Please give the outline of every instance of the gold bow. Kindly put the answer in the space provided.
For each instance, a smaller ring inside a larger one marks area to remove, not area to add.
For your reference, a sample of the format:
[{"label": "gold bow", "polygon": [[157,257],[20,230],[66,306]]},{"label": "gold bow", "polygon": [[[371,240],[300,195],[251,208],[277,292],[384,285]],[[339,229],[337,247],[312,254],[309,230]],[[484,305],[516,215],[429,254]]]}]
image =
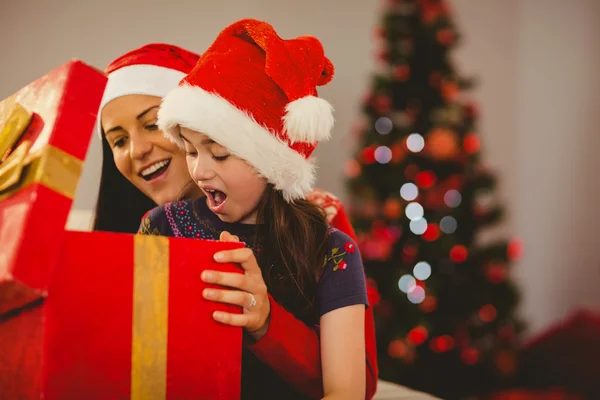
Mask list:
[{"label": "gold bow", "polygon": [[10,98],[0,104],[0,200],[20,189],[33,183],[39,183],[71,199],[74,198],[83,163],[77,158],[53,146],[47,145],[40,151],[30,155],[31,141],[23,141],[15,148],[16,144],[27,129],[33,116],[21,105]]},{"label": "gold bow", "polygon": [[31,114],[26,111],[20,104],[15,103],[5,119],[0,114],[0,193],[4,192],[19,182],[22,172],[24,164],[23,162],[28,153],[31,143],[27,141],[23,143],[9,153],[14,146],[28,127],[31,120]]}]

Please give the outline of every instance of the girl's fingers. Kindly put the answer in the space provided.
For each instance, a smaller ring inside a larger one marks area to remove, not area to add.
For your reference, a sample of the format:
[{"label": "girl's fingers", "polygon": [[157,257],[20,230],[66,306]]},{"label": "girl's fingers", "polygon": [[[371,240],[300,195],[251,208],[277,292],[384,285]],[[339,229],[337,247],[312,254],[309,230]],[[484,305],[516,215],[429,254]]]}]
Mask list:
[{"label": "girl's fingers", "polygon": [[241,265],[247,272],[260,273],[260,269],[257,263],[256,259],[252,250],[248,248],[242,248],[238,249],[230,250],[225,251],[217,252],[214,256],[215,261],[223,263],[237,263]]},{"label": "girl's fingers", "polygon": [[219,238],[220,241],[231,242],[239,242],[239,237],[235,235],[233,235],[226,231],[222,231]]}]

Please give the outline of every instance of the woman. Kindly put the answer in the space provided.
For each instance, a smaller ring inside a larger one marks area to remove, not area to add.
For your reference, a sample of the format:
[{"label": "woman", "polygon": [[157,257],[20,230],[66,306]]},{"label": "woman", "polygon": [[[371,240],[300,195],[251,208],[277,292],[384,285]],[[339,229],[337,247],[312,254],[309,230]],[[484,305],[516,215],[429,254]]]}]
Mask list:
[{"label": "woman", "polygon": [[165,44],[149,44],[123,55],[111,63],[106,69],[109,78],[98,116],[98,132],[101,136],[103,156],[101,181],[94,225],[94,230],[135,233],[143,214],[155,206],[183,198],[195,197],[201,194],[196,185],[192,184],[185,162],[185,155],[178,147],[164,137],[156,126],[156,114],[162,98],[193,68],[199,56],[181,48]]}]

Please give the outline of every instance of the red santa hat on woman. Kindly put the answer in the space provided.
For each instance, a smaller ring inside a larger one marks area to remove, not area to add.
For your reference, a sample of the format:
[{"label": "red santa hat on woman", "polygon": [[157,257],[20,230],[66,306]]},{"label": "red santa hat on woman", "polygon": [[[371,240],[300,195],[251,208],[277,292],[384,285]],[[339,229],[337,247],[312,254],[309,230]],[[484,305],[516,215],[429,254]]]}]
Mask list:
[{"label": "red santa hat on woman", "polygon": [[317,95],[316,87],[324,85],[332,80],[334,69],[329,59],[325,57],[322,45],[316,38],[309,36],[288,40],[281,39],[270,24],[246,18],[224,29],[211,46],[200,58],[193,70],[164,99],[158,113],[158,125],[170,139],[182,146],[183,142],[179,135],[179,126],[200,132],[229,149],[231,153],[245,160],[278,189],[287,201],[303,198],[310,192],[315,178],[314,166],[310,157],[319,141],[329,139],[334,122],[332,106]]},{"label": "red santa hat on woman", "polygon": [[166,96],[169,91],[176,87],[181,80],[192,69],[199,59],[199,55],[169,44],[154,43],[145,45],[121,56],[109,64],[105,71],[108,76],[108,80],[98,114],[98,130],[101,134],[101,126],[100,117],[104,106],[114,99],[127,95],[147,95],[161,97]]}]

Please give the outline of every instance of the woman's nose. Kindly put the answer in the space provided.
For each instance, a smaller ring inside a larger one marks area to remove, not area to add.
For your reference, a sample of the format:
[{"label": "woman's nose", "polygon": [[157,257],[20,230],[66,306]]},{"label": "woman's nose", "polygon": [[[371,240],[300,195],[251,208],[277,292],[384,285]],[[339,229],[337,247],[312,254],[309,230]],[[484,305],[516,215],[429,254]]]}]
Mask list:
[{"label": "woman's nose", "polygon": [[133,159],[142,159],[146,157],[152,150],[153,146],[152,141],[146,135],[140,134],[140,132],[130,133],[130,157]]}]

